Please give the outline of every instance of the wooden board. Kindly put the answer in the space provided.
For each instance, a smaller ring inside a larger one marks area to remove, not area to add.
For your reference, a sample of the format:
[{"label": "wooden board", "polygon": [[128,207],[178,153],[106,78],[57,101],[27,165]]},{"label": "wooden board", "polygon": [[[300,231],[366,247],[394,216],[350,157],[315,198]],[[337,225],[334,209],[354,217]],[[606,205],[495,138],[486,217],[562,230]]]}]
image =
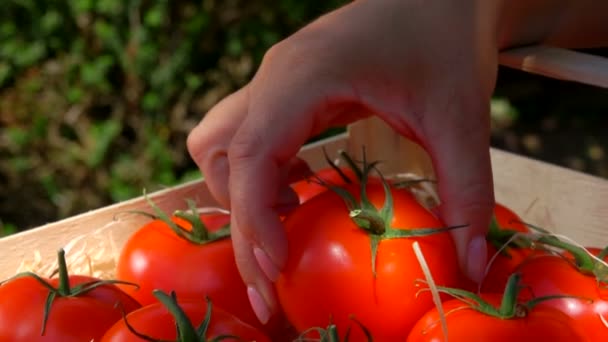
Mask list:
[{"label": "wooden board", "polygon": [[[567,235],[584,244],[603,245],[608,243],[608,181],[495,149],[491,149],[496,195],[498,201],[511,207],[530,223]],[[54,260],[57,250],[77,238],[91,241],[90,248],[94,249],[100,235],[106,236],[112,243],[113,248],[119,249],[129,235],[147,219],[139,215],[129,214],[130,210],[150,210],[143,196],[36,228],[28,231],[0,239],[0,280],[13,275],[24,259],[32,259],[36,251],[42,261]],[[346,133],[303,147],[299,155],[315,169],[324,166],[323,146],[331,155],[342,149],[359,156],[364,144],[368,156],[385,161],[382,166],[384,172],[413,172],[422,176],[432,175],[432,168],[428,157],[421,148],[398,135],[383,122],[375,117],[352,124]],[[501,63],[529,71],[601,86],[608,85],[606,60],[596,64],[592,71],[586,67],[587,58],[571,58],[569,53],[551,53],[544,46],[502,53]],[[170,212],[178,208],[184,208],[184,198],[194,199],[199,206],[216,206],[203,181],[198,180],[148,195],[161,209]],[[525,59],[536,55],[532,62]]]},{"label": "wooden board", "polygon": [[499,57],[500,64],[509,67],[521,70],[527,72],[562,80],[573,81],[603,88],[608,88],[608,59],[602,57],[575,51],[546,46],[531,46],[509,50],[502,52]]}]

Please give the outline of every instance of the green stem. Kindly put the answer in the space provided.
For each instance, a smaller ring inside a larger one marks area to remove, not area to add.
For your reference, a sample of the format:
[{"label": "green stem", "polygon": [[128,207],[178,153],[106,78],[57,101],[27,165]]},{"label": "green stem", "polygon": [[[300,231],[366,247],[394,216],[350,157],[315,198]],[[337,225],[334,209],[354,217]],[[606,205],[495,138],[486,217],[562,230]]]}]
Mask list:
[{"label": "green stem", "polygon": [[608,255],[608,246],[607,246],[601,250],[597,257],[601,260],[605,260]]},{"label": "green stem", "polygon": [[373,234],[377,235],[381,235],[385,233],[386,229],[386,224],[383,218],[376,212],[371,210],[359,209],[355,209],[350,212],[350,217],[354,219],[358,226],[367,231]]},{"label": "green stem", "polygon": [[172,315],[176,322],[179,333],[180,338],[180,342],[196,342],[200,341],[197,331],[194,327],[189,319],[185,313],[178,304],[174,296],[170,296],[159,290],[154,290],[153,294],[157,299],[157,300],[163,304]]},{"label": "green stem", "polygon": [[178,224],[155,204],[149,197],[145,196],[146,199],[154,211],[158,219],[162,220],[175,234],[194,244],[200,245],[230,237],[230,232],[229,228],[225,229],[221,229],[215,232],[210,232],[205,225],[197,211],[195,202],[191,200],[186,200],[189,208],[189,212],[186,212],[178,210],[174,212],[174,216],[178,217],[188,222],[192,225],[192,229],[188,230]]},{"label": "green stem", "polygon": [[517,298],[521,289],[520,285],[521,275],[516,273],[510,276],[507,283],[505,287],[505,291],[502,299],[501,304],[499,311],[501,315],[505,318],[510,318],[514,317],[517,313]]},{"label": "green stem", "polygon": [[573,255],[577,268],[582,272],[586,274],[594,274],[595,267],[596,261],[589,255],[585,249],[571,244],[563,241],[553,236],[543,236],[538,239],[538,242],[547,245],[559,248],[569,252]]},{"label": "green stem", "polygon": [[540,302],[561,298],[569,298],[586,299],[577,296],[561,295],[555,295],[538,297],[524,303],[519,303],[518,298],[519,294],[522,289],[521,282],[521,275],[518,273],[513,273],[509,278],[503,294],[500,306],[498,309],[478,295],[468,291],[456,288],[452,288],[437,286],[438,291],[445,293],[466,303],[473,309],[483,314],[501,319],[513,319],[522,318]]},{"label": "green stem", "polygon": [[327,329],[322,339],[320,340],[323,342],[340,342],[339,333],[338,335],[337,327],[333,324],[327,328]]},{"label": "green stem", "polygon": [[[459,228],[464,226],[459,226],[443,228],[424,228],[402,229],[394,228],[391,226],[394,216],[394,203],[391,186],[381,173],[377,168],[378,161],[368,163],[365,154],[365,150],[363,153],[363,165],[362,169],[357,168],[354,161],[344,151],[340,151],[341,155],[356,173],[360,175],[359,193],[360,197],[359,202],[346,188],[335,186],[327,186],[343,199],[348,209],[350,217],[357,226],[368,233],[370,240],[371,262],[371,271],[375,278],[376,274],[376,259],[377,253],[381,240],[390,239],[416,237],[441,233],[447,230]],[[369,174],[374,170],[379,174],[385,194],[385,200],[380,210],[371,202],[367,195],[367,189]]]},{"label": "green stem", "polygon": [[364,177],[364,175],[362,171],[356,164],[349,154],[343,150],[341,150],[338,152],[342,160],[346,161],[345,162],[349,167],[355,174],[358,180],[361,181]]},{"label": "green stem", "polygon": [[68,269],[65,257],[65,252],[62,248],[58,250],[58,286],[57,291],[60,296],[70,296],[71,294],[69,279]]},{"label": "green stem", "polygon": [[[323,147],[323,151],[326,162],[329,164],[332,169],[338,173],[338,174],[346,184],[352,184],[353,182],[343,171],[343,170],[334,163],[329,156],[325,147]],[[344,151],[340,151],[341,154]]]}]

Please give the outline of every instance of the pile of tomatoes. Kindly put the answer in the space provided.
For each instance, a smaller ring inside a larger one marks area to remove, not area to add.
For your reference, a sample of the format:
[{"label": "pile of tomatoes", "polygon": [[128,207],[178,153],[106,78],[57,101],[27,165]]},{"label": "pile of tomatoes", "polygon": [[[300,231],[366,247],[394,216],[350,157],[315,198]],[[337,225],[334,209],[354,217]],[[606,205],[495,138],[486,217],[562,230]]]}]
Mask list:
[{"label": "pile of tomatoes", "polygon": [[[290,255],[275,285],[282,312],[265,324],[259,322],[249,304],[246,286],[237,272],[229,230],[229,213],[201,213],[193,207],[167,215],[151,203],[153,217],[147,224],[139,228],[123,247],[116,267],[116,280],[109,281],[67,273],[63,251],[59,251],[59,271],[52,279],[26,272],[0,284],[0,341],[7,341],[240,341],[454,341],[603,341],[608,340],[608,294],[604,288],[608,279],[604,250],[583,248],[523,223],[515,213],[501,204],[496,204],[492,225],[487,236],[490,262],[482,284],[472,283],[460,272],[451,231],[462,227],[446,227],[439,218],[421,204],[408,187],[374,173],[373,163],[360,168],[330,167],[292,185],[302,203],[283,218]],[[423,253],[422,262],[416,248]]]}]

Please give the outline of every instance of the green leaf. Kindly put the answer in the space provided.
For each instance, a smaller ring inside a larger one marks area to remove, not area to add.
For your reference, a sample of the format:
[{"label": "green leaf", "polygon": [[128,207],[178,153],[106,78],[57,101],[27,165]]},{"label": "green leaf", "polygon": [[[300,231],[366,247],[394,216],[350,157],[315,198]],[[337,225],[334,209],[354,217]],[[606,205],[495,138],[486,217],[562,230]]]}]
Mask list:
[{"label": "green leaf", "polygon": [[40,24],[41,29],[43,34],[48,35],[52,34],[53,32],[61,26],[62,22],[62,16],[56,11],[49,11],[44,14],[41,19]]},{"label": "green leaf", "polygon": [[142,108],[146,111],[152,112],[156,111],[161,108],[162,101],[160,97],[157,93],[153,92],[148,92],[143,96],[142,101]]},{"label": "green leaf", "polygon": [[97,3],[96,9],[99,13],[104,14],[110,16],[116,16],[121,14],[124,9],[123,6],[124,0],[98,0]]},{"label": "green leaf", "polygon": [[9,223],[4,223],[0,221],[0,237],[2,237],[10,235],[18,232],[17,226],[13,224]]},{"label": "green leaf", "polygon": [[87,153],[88,157],[86,161],[88,166],[92,168],[99,167],[106,157],[110,146],[116,137],[118,136],[122,129],[121,123],[117,120],[109,120],[103,121],[97,123],[92,126],[90,132],[93,143],[92,149]]},{"label": "green leaf", "polygon": [[74,0],[67,2],[71,5],[72,9],[77,15],[82,14],[88,12],[92,10],[94,6],[93,0]]},{"label": "green leaf", "polygon": [[21,148],[28,144],[30,140],[30,135],[28,131],[21,127],[8,127],[5,129],[5,133],[8,137],[10,142],[16,146]]},{"label": "green leaf", "polygon": [[67,92],[66,95],[66,99],[72,104],[80,102],[84,96],[85,93],[83,89],[79,87],[70,87]]},{"label": "green leaf", "polygon": [[46,47],[42,41],[36,41],[32,42],[25,46],[23,46],[17,51],[13,57],[13,60],[16,65],[20,67],[27,67],[32,65],[41,60],[46,53]]},{"label": "green leaf", "polygon": [[146,26],[154,28],[158,28],[162,26],[162,25],[165,20],[165,11],[166,9],[160,6],[155,6],[146,12],[144,19],[144,22]]},{"label": "green leaf", "polygon": [[104,90],[108,87],[109,83],[107,79],[107,73],[114,63],[112,56],[107,55],[103,55],[96,58],[91,62],[82,65],[81,70],[81,78],[84,84],[97,88]]}]

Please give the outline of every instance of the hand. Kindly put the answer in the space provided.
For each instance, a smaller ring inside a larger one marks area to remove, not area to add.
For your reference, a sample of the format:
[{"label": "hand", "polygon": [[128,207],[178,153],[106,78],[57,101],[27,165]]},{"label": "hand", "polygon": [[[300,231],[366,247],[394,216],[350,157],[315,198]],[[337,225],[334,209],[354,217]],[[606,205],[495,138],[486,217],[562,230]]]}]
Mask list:
[{"label": "hand", "polygon": [[210,190],[219,202],[232,211],[232,235],[238,267],[248,287],[250,299],[258,317],[265,323],[279,308],[272,284],[287,260],[288,248],[278,212],[283,207],[297,203],[297,197],[288,186],[290,178],[302,168],[294,157],[308,138],[333,125],[348,123],[367,115],[378,115],[401,134],[419,143],[429,152],[437,175],[439,193],[442,203],[438,211],[447,225],[470,224],[469,228],[453,231],[462,267],[473,280],[480,279],[487,256],[484,236],[494,204],[492,176],[489,153],[489,101],[495,82],[497,67],[497,47],[493,17],[472,4],[476,1],[450,1],[358,0],[320,18],[269,50],[256,74],[248,85],[218,103],[191,133],[188,140],[189,151],[204,174]]}]

